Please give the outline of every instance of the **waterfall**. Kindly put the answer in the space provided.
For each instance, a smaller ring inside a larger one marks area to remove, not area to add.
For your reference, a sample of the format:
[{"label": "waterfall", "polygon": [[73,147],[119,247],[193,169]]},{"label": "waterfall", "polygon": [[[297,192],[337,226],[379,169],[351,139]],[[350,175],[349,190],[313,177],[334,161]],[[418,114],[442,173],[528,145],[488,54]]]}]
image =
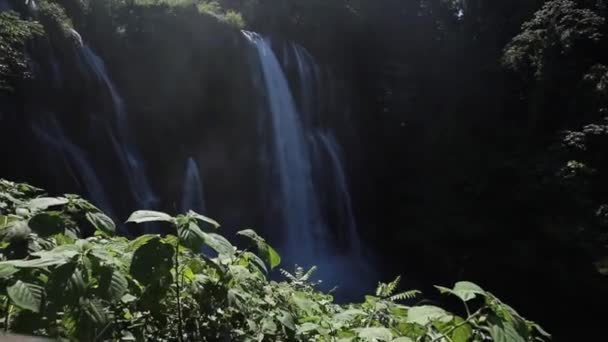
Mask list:
[{"label": "waterfall", "polygon": [[260,35],[250,32],[244,32],[245,36],[255,46],[260,62],[270,110],[274,164],[279,176],[277,194],[281,199],[283,219],[287,233],[286,243],[284,248],[288,255],[307,263],[313,263],[315,255],[325,249],[325,240],[321,235],[325,233],[325,229],[319,215],[313,183],[310,158],[304,129],[285,75],[282,70],[281,66],[268,41]]},{"label": "waterfall", "polygon": [[[87,199],[97,206],[109,215],[115,217],[108,197],[101,182],[98,178],[94,168],[83,150],[70,141],[65,134],[55,116],[47,114],[43,123],[32,123],[32,129],[36,137],[47,146],[51,147],[56,153],[48,154],[53,158],[60,156],[65,163],[72,176],[81,187],[85,189]],[[53,160],[52,165],[58,161]],[[74,168],[77,172],[73,172]]]},{"label": "waterfall", "polygon": [[355,255],[361,254],[361,246],[353,209],[351,197],[342,161],[340,148],[333,134],[326,132],[321,131],[314,133],[314,139],[329,161],[328,169],[331,171],[331,183],[334,188],[328,190],[334,194],[338,212],[338,216],[340,220],[338,224],[340,228],[345,228],[346,234],[345,238],[347,242],[348,246]]},{"label": "waterfall", "polygon": [[118,159],[123,174],[127,179],[130,191],[133,196],[138,207],[142,209],[147,208],[153,208],[158,204],[158,199],[151,187],[147,178],[144,163],[131,141],[128,128],[128,121],[126,108],[123,100],[120,96],[107,71],[105,64],[101,58],[95,54],[91,48],[84,44],[81,49],[82,60],[99,82],[103,84],[107,90],[112,100],[114,117],[114,125],[108,125],[107,130],[113,149]]},{"label": "waterfall", "polygon": [[206,213],[206,207],[203,192],[203,187],[198,166],[195,160],[192,157],[188,159],[184,177],[182,194],[181,207],[182,212],[186,212],[189,210],[193,210],[200,213]]},{"label": "waterfall", "polygon": [[[285,241],[279,248],[286,262],[282,267],[291,268],[293,261],[305,266],[318,265],[320,279],[326,279],[330,286],[337,284],[346,295],[355,295],[370,284],[357,278],[360,273],[369,273],[368,265],[361,261],[361,247],[340,149],[332,133],[316,127],[314,118],[320,114],[319,69],[311,55],[302,47],[291,43],[292,55],[285,54],[285,58],[292,57],[298,74],[300,108],[298,108],[284,71],[268,40],[256,33],[244,31],[244,35],[255,49],[255,55],[261,71],[271,124],[261,128],[261,136],[269,136],[273,156],[272,171],[277,181],[276,185],[267,190],[278,195],[286,236]],[[323,215],[327,209],[321,199],[321,195],[330,192],[331,208],[339,219],[331,223],[328,215]],[[339,230],[339,234],[347,241],[345,250],[338,250],[332,236],[334,230]],[[324,178],[324,182],[319,182],[317,178]]]}]

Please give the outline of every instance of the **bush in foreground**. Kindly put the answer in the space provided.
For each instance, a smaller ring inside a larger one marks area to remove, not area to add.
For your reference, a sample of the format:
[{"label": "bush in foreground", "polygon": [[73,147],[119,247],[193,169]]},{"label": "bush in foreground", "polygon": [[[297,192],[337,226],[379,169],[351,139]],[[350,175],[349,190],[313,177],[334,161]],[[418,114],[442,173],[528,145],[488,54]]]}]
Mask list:
[{"label": "bush in foreground", "polygon": [[[239,250],[217,232],[219,223],[192,211],[175,217],[160,212],[140,211],[133,213],[128,223],[163,222],[172,228],[170,236],[143,235],[131,240],[116,235],[114,222],[93,205],[77,196],[44,197],[41,190],[28,185],[0,180],[0,235],[1,239],[0,286],[0,325],[4,331],[81,341],[116,340],[127,341],[160,340],[175,341],[414,341],[449,342],[478,341],[543,341],[550,337],[536,324],[526,320],[491,294],[471,282],[459,282],[452,288],[437,287],[441,292],[460,298],[467,315],[461,317],[431,305],[408,306],[400,303],[418,296],[418,291],[396,292],[399,280],[379,285],[375,294],[367,296],[364,303],[340,305],[334,303],[331,295],[316,290],[311,278],[314,268],[307,271],[297,267],[294,274],[281,270],[286,280],[281,282],[270,281],[267,275],[281,263],[278,253],[251,229],[237,233],[251,241],[250,248]],[[214,257],[198,252],[205,246],[216,252]]]}]

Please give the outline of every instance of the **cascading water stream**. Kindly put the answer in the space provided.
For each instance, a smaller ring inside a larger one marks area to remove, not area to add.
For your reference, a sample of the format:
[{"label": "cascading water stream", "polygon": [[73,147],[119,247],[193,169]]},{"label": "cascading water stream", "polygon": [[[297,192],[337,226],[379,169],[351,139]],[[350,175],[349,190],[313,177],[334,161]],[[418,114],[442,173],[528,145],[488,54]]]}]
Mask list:
[{"label": "cascading water stream", "polygon": [[[102,82],[108,91],[112,101],[114,116],[114,125],[107,125],[107,131],[123,172],[126,177],[132,194],[137,204],[141,208],[154,208],[158,202],[158,198],[153,191],[149,183],[143,161],[132,143],[129,135],[127,119],[127,112],[123,101],[110,78],[105,65],[102,59],[94,53],[92,49],[85,44],[82,46],[81,53],[82,58],[85,63],[93,73],[98,81]],[[112,127],[116,127],[115,131]]]},{"label": "cascading water stream", "polygon": [[279,182],[277,191],[281,199],[284,225],[287,230],[287,236],[285,250],[288,255],[309,264],[313,263],[319,252],[325,249],[326,239],[322,236],[326,231],[320,218],[314,191],[309,152],[303,127],[286,77],[282,70],[281,66],[268,41],[260,35],[250,32],[243,33],[255,47],[261,66],[271,116],[274,164],[278,171]]},{"label": "cascading water stream", "polygon": [[181,208],[182,212],[186,212],[189,210],[193,210],[200,213],[206,213],[206,206],[204,198],[203,185],[201,180],[200,173],[197,163],[193,158],[188,158],[183,185],[182,193]]},{"label": "cascading water stream", "polygon": [[[278,179],[276,191],[280,199],[280,205],[287,237],[280,249],[288,268],[293,261],[305,266],[319,265],[319,277],[328,281],[330,287],[338,283],[344,296],[355,296],[370,284],[357,278],[358,274],[371,272],[361,258],[361,247],[339,146],[331,133],[314,127],[315,116],[319,115],[319,88],[320,74],[312,56],[303,48],[292,43],[292,55],[296,64],[299,82],[300,106],[298,110],[286,76],[268,40],[255,33],[244,31],[244,35],[254,47],[261,71],[270,118],[270,129],[262,127],[262,136],[270,136],[273,157],[272,172]],[[331,192],[332,207],[339,219],[330,226],[328,217],[322,216],[320,194]],[[347,249],[338,250],[332,241],[331,227],[347,240]],[[315,177],[328,178],[320,184],[332,184],[322,189]]]},{"label": "cascading water stream", "polygon": [[34,133],[46,146],[50,146],[56,153],[51,154],[61,156],[67,164],[69,171],[76,170],[76,172],[71,172],[76,181],[85,189],[87,197],[91,202],[99,207],[109,215],[115,217],[108,197],[101,182],[98,178],[94,168],[83,150],[70,141],[65,134],[55,116],[51,115],[45,115],[44,124],[40,123],[36,123],[32,124],[32,129]]},{"label": "cascading water stream", "polygon": [[319,131],[313,137],[324,152],[330,162],[329,169],[332,173],[332,177],[334,188],[330,190],[336,195],[338,208],[339,211],[338,216],[340,218],[339,227],[346,228],[346,238],[351,252],[355,255],[361,255],[361,243],[357,229],[352,203],[351,197],[341,157],[340,148],[332,133]]}]

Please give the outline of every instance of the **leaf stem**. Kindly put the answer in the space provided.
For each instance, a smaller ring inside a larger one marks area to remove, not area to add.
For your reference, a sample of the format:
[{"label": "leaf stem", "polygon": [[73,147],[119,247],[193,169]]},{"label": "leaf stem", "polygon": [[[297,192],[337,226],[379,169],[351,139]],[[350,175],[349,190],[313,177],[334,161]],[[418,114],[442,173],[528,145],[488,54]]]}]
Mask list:
[{"label": "leaf stem", "polygon": [[10,320],[10,316],[11,308],[10,300],[7,296],[6,301],[6,313],[4,325],[5,325],[5,333],[8,333]]},{"label": "leaf stem", "polygon": [[437,342],[444,338],[446,338],[451,341],[451,340],[448,335],[457,329],[464,325],[469,323],[472,319],[481,314],[481,309],[480,309],[468,317],[467,319],[460,323],[453,326],[440,336],[430,341],[433,342]]},{"label": "leaf stem", "polygon": [[181,307],[181,298],[180,300],[181,292],[181,288],[179,280],[179,250],[180,242],[179,231],[179,227],[176,227],[178,232],[177,237],[175,249],[175,264],[176,274],[175,278],[176,286],[177,304],[178,324],[178,341],[181,342],[183,341],[182,312]]}]

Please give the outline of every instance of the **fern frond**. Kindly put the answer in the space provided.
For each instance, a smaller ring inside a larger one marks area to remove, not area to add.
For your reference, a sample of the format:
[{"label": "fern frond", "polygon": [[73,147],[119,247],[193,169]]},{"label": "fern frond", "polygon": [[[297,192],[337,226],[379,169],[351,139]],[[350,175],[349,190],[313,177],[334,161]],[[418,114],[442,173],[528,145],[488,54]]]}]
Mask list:
[{"label": "fern frond", "polygon": [[388,284],[387,283],[385,296],[387,297],[392,295],[398,286],[400,282],[401,278],[401,276],[397,276],[397,278]]},{"label": "fern frond", "polygon": [[405,300],[412,299],[416,297],[420,294],[421,294],[421,291],[417,290],[409,290],[411,291],[407,291],[396,294],[389,297],[389,300],[393,302]]},{"label": "fern frond", "polygon": [[376,289],[376,296],[379,297],[383,297],[386,285],[387,284],[381,283],[379,283]]},{"label": "fern frond", "polygon": [[303,281],[308,281],[313,274],[317,269],[317,266],[313,266],[299,279]]},{"label": "fern frond", "polygon": [[297,281],[297,278],[289,272],[283,269],[280,269],[281,274],[286,278],[292,282],[293,282]]}]

